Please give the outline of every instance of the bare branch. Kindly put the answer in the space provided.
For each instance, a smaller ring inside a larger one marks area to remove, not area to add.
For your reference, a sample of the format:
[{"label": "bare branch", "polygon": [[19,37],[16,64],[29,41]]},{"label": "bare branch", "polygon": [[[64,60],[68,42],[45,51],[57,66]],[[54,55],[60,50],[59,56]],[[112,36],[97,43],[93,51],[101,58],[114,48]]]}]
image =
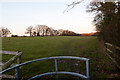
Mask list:
[{"label": "bare branch", "polygon": [[75,1],[74,1],[70,4],[67,5],[67,7],[63,12],[63,13],[67,12],[72,9],[77,5],[81,3],[81,2],[85,0],[77,0]]}]

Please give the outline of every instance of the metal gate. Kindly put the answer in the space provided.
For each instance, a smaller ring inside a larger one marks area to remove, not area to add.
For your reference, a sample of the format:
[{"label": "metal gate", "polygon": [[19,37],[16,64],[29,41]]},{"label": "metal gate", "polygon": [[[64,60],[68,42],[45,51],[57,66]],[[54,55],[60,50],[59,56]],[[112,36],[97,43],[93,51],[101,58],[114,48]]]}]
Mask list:
[{"label": "metal gate", "polygon": [[[38,59],[26,62],[15,66],[4,70],[0,72],[0,76],[1,75],[7,71],[12,70],[10,69],[15,69],[16,73],[16,78],[17,80],[21,80],[20,73],[20,67],[28,64],[40,61],[47,60],[54,60],[55,64],[55,72],[51,72],[45,73],[38,75],[32,77],[27,80],[31,80],[42,76],[56,74],[67,74],[76,76],[80,77],[84,79],[89,79],[90,77],[90,60],[86,58],[79,57],[67,56],[56,56],[58,57],[54,57],[42,58]],[[57,60],[58,59],[74,59],[81,60],[86,62],[86,75],[81,74],[73,72],[72,72],[58,71],[57,63],[58,65]]]}]

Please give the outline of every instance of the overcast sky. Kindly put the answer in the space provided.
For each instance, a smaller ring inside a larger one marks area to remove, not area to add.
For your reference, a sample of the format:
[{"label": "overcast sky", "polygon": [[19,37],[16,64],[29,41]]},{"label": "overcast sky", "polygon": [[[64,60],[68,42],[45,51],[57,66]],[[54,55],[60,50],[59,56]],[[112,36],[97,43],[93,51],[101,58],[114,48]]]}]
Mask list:
[{"label": "overcast sky", "polygon": [[2,17],[2,23],[0,25],[1,26],[7,27],[13,34],[22,35],[24,35],[26,28],[31,25],[34,26],[39,25],[37,24],[44,25],[48,25],[46,26],[51,27],[57,30],[58,29],[67,29],[73,31],[77,33],[82,33],[95,31],[94,26],[92,24],[92,20],[93,18],[91,14],[87,13],[86,12],[86,7],[87,3],[83,3],[78,5],[74,8],[68,12],[63,13],[63,12],[67,7],[66,3],[67,4],[71,4],[70,3],[75,0],[1,0],[2,2],[0,4],[1,11],[0,11],[2,15],[0,17]]}]

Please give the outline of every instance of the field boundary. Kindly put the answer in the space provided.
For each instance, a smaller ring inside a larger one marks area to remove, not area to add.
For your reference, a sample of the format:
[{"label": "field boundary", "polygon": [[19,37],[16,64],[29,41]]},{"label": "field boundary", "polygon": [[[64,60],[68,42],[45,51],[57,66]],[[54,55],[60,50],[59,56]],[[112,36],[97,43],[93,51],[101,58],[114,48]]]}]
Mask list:
[{"label": "field boundary", "polygon": [[105,49],[105,51],[107,55],[118,68],[120,69],[120,66],[119,61],[120,59],[119,59],[120,55],[119,51],[120,53],[120,47],[114,45],[109,43],[104,43]]},{"label": "field boundary", "polygon": [[1,65],[0,69],[3,70],[7,68],[17,59],[18,64],[22,63],[21,62],[21,58],[22,52],[20,51],[14,52],[16,51],[0,51],[0,53],[5,54],[12,55],[16,55],[11,58],[11,59],[4,63],[2,61],[1,63],[0,61]]}]

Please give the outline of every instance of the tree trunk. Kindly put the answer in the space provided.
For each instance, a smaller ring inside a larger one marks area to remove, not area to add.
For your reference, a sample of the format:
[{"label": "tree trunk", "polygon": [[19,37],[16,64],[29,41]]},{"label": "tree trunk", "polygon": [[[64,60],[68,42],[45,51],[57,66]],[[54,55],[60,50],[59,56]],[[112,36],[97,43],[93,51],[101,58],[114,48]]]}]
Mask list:
[{"label": "tree trunk", "polygon": [[40,36],[39,32],[38,31],[37,36]]},{"label": "tree trunk", "polygon": [[43,35],[41,36],[44,36],[44,28],[43,31]]}]

